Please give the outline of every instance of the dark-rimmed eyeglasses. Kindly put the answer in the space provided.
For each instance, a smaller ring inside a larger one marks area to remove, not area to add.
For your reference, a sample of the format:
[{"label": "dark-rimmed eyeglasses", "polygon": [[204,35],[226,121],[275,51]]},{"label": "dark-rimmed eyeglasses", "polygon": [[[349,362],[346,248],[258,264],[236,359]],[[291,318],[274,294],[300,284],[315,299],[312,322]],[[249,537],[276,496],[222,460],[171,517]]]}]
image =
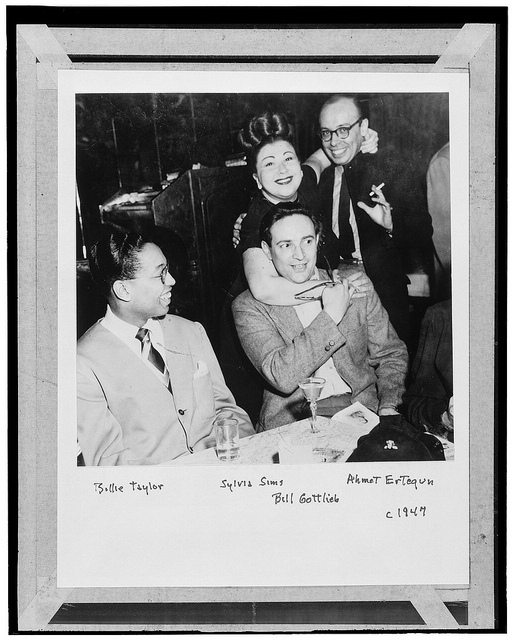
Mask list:
[{"label": "dark-rimmed eyeglasses", "polygon": [[167,275],[168,273],[168,266],[165,266],[162,270],[160,274],[156,276],[142,276],[134,278],[127,278],[127,280],[148,279],[154,279],[158,278],[161,280],[162,284],[165,284]]},{"label": "dark-rimmed eyeglasses", "polygon": [[349,135],[351,129],[362,121],[362,117],[349,126],[342,126],[334,130],[322,129],[317,133],[323,142],[331,142],[333,134],[337,135],[339,139],[346,139]]}]

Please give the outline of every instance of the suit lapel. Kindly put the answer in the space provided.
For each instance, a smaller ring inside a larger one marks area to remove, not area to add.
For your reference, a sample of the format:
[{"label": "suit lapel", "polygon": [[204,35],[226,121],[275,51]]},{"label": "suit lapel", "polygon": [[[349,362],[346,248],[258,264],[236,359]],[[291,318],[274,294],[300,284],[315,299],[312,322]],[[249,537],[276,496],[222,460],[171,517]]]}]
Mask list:
[{"label": "suit lapel", "polygon": [[[304,328],[294,307],[292,306],[272,306],[268,305],[269,313],[276,325],[282,333],[288,336],[290,340],[293,340],[297,335],[301,333]],[[318,269],[319,280],[311,280],[304,283],[304,289],[313,286],[320,281],[329,279],[326,273],[323,269]]]},{"label": "suit lapel", "polygon": [[[172,317],[171,322],[161,323],[163,329],[164,341],[164,347],[166,358],[166,362],[168,369],[178,418],[186,428],[189,426],[192,417],[189,409],[194,406],[193,397],[193,388],[191,383],[194,373],[194,364],[193,359],[190,354],[186,352],[182,342],[172,329]],[[180,409],[184,410],[184,414],[180,413]]]},{"label": "suit lapel", "polygon": [[295,310],[294,307],[288,306],[270,306],[269,313],[279,330],[291,340],[293,340],[304,329]]}]

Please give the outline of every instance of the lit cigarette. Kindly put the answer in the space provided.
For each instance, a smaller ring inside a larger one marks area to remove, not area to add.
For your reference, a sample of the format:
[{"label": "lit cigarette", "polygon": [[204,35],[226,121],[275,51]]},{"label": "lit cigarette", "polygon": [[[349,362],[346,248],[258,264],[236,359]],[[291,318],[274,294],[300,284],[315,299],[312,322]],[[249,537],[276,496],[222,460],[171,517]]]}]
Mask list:
[{"label": "lit cigarette", "polygon": [[[385,183],[381,183],[376,189],[378,190],[382,189],[383,186],[385,186]],[[375,193],[373,190],[368,194],[371,196],[375,195]]]}]

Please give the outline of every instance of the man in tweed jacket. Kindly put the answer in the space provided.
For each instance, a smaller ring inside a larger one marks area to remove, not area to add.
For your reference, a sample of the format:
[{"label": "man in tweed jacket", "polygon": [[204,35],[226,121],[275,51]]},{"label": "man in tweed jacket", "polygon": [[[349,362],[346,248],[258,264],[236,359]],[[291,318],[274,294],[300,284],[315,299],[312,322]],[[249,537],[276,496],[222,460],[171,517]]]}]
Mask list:
[{"label": "man in tweed jacket", "polygon": [[[407,347],[398,337],[374,289],[357,298],[348,280],[342,277],[340,283],[318,287],[305,296],[310,297],[317,295],[319,299],[292,307],[268,305],[257,301],[248,290],[238,296],[232,306],[236,327],[244,350],[267,384],[257,430],[272,429],[304,417],[302,392],[298,386],[300,379],[317,374],[328,379],[324,393],[343,396],[349,393],[351,402],[359,401],[380,415],[396,414],[401,403],[408,363]],[[280,275],[294,282],[304,283],[305,290],[316,284],[315,280],[327,280],[326,274],[315,268],[317,247],[321,232],[321,223],[308,214],[303,208],[293,203],[282,203],[275,206],[263,219],[261,227],[262,247]]]}]

